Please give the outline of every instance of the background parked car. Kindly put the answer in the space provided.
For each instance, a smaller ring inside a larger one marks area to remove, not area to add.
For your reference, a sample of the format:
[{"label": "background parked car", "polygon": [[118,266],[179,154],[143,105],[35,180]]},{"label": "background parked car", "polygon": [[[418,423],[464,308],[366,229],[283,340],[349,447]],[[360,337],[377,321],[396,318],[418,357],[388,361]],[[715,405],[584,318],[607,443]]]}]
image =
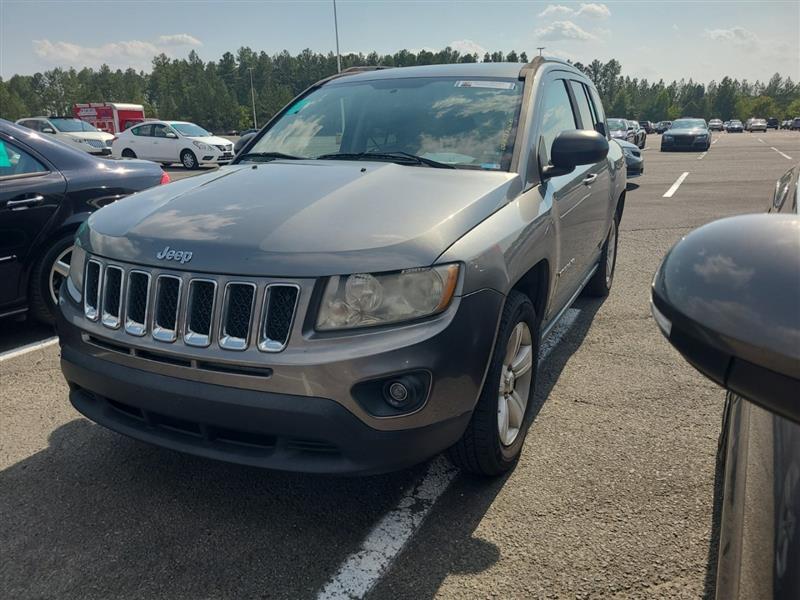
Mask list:
[{"label": "background parked car", "polygon": [[233,157],[233,143],[229,140],[215,136],[193,123],[178,121],[150,121],[134,127],[120,134],[113,142],[112,152],[115,157],[148,159],[167,165],[179,162],[187,169],[195,169],[202,165],[220,165],[229,163]]},{"label": "background parked car", "polygon": [[766,119],[757,118],[749,119],[748,131],[752,132],[756,131],[765,132],[767,131],[767,123]]},{"label": "background parked car", "polygon": [[629,129],[633,131],[634,135],[634,139],[633,143],[637,145],[641,149],[645,148],[646,143],[646,139],[647,133],[644,128],[640,126],[638,121],[629,119],[625,121],[627,121]]},{"label": "background parked car", "polygon": [[723,122],[719,119],[714,118],[716,119],[711,119],[708,123],[708,128],[713,131],[722,131],[724,127]]},{"label": "background parked car", "polygon": [[651,134],[655,132],[655,124],[649,121],[638,121],[639,125],[644,129],[647,134]]},{"label": "background parked car", "polygon": [[663,135],[661,139],[661,151],[681,149],[708,151],[711,144],[711,133],[704,119],[694,118],[682,118],[673,122],[671,127]]},{"label": "background parked car", "polygon": [[625,158],[627,171],[627,178],[629,179],[641,176],[644,172],[644,159],[642,156],[641,149],[636,145],[621,139],[616,139],[615,142],[619,144],[623,151],[623,154]]},{"label": "background parked car", "polygon": [[621,139],[635,144],[636,138],[634,130],[629,125],[626,119],[618,118],[608,118],[607,123],[610,137],[614,139]]},{"label": "background parked car", "polygon": [[791,130],[800,130],[800,117],[795,117],[792,121],[792,123],[790,127]]},{"label": "background parked car", "polygon": [[766,120],[766,125],[768,129],[776,129],[776,131],[779,127],[779,120],[775,117],[771,117]]},{"label": "background parked car", "polygon": [[0,255],[0,317],[30,312],[38,320],[51,324],[60,286],[68,271],[75,232],[93,211],[132,193],[169,181],[167,174],[156,164],[144,161],[126,161],[124,165],[89,155],[55,139],[0,119]]},{"label": "background parked car", "polygon": [[19,120],[15,123],[36,131],[53,136],[61,141],[90,154],[105,155],[111,154],[110,144],[115,137],[111,134],[100,131],[88,122],[72,117],[32,117]]},{"label": "background parked car", "polygon": [[744,130],[744,126],[741,121],[737,120],[731,120],[728,125],[726,129],[727,133],[742,133]]},{"label": "background parked car", "polygon": [[663,134],[670,127],[672,122],[670,121],[661,121],[659,122],[658,122],[655,128],[656,133],[661,134]]}]

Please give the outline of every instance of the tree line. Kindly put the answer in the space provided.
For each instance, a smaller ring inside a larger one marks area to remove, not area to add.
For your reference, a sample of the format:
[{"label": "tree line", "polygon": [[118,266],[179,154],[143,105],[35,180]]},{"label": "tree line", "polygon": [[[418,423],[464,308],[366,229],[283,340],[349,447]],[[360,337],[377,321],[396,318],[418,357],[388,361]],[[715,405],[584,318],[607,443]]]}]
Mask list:
[{"label": "tree line", "polygon": [[[154,57],[151,72],[111,69],[106,64],[96,70],[86,67],[79,70],[57,68],[32,75],[15,75],[5,81],[0,78],[0,117],[12,120],[27,116],[54,114],[70,114],[73,103],[112,101],[144,104],[147,116],[191,121],[218,132],[252,127],[251,80],[253,86],[258,124],[262,125],[296,95],[313,83],[337,71],[336,55],[305,50],[294,56],[285,50],[273,55],[243,47],[235,53],[226,52],[218,61],[204,62],[194,50],[184,59],[172,59],[163,54]],[[604,62],[594,60],[587,64],[575,63],[597,86],[608,116],[655,121],[686,116],[744,120],[752,116],[790,118],[800,115],[800,85],[776,73],[765,82],[727,77],[706,84],[682,80],[669,83],[623,76],[621,64],[615,60]],[[437,52],[401,50],[393,54],[346,54],[341,57],[342,68],[358,66],[408,66],[453,63],[492,62],[528,62],[526,52],[464,54],[448,47]]]}]

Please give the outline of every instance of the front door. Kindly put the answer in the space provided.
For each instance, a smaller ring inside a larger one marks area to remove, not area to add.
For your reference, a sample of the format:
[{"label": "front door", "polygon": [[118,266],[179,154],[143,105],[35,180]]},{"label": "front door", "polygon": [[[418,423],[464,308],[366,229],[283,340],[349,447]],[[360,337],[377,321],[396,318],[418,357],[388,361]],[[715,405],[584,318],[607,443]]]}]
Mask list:
[{"label": "front door", "polygon": [[0,135],[0,283],[0,315],[7,308],[23,301],[26,294],[24,287],[25,279],[24,274],[32,259],[31,252],[37,241],[44,233],[50,220],[62,201],[66,186],[63,176],[56,169],[52,169],[16,140],[12,142]]}]

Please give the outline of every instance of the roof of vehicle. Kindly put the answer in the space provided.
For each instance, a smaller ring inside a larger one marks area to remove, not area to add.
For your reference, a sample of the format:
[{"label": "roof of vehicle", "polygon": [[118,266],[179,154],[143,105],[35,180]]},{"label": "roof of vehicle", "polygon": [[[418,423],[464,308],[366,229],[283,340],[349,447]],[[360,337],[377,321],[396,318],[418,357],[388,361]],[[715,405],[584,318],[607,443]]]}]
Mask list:
[{"label": "roof of vehicle", "polygon": [[346,82],[385,79],[394,79],[416,77],[483,77],[518,78],[525,67],[535,64],[552,63],[558,64],[580,73],[574,66],[564,61],[549,57],[537,57],[530,63],[511,63],[507,62],[493,63],[459,63],[391,68],[376,68],[345,71],[331,79],[337,81],[346,76]]}]

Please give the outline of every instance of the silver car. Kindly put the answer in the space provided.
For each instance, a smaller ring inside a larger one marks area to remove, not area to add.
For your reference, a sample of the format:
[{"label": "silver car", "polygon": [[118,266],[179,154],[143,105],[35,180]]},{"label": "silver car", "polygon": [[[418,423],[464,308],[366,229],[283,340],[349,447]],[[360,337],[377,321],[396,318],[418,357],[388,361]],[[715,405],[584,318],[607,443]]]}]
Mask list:
[{"label": "silver car", "polygon": [[404,468],[446,450],[455,463],[479,474],[498,475],[515,465],[531,419],[540,341],[581,292],[606,296],[613,282],[619,225],[625,203],[625,162],[618,144],[609,145],[603,109],[594,85],[580,72],[565,62],[538,58],[529,64],[487,63],[351,71],[320,81],[295,99],[246,144],[231,166],[127,198],[95,213],[78,234],[69,276],[61,294],[59,328],[63,369],[75,408],[98,423],[134,438],[202,456],[277,469],[333,473],[369,473]]}]

